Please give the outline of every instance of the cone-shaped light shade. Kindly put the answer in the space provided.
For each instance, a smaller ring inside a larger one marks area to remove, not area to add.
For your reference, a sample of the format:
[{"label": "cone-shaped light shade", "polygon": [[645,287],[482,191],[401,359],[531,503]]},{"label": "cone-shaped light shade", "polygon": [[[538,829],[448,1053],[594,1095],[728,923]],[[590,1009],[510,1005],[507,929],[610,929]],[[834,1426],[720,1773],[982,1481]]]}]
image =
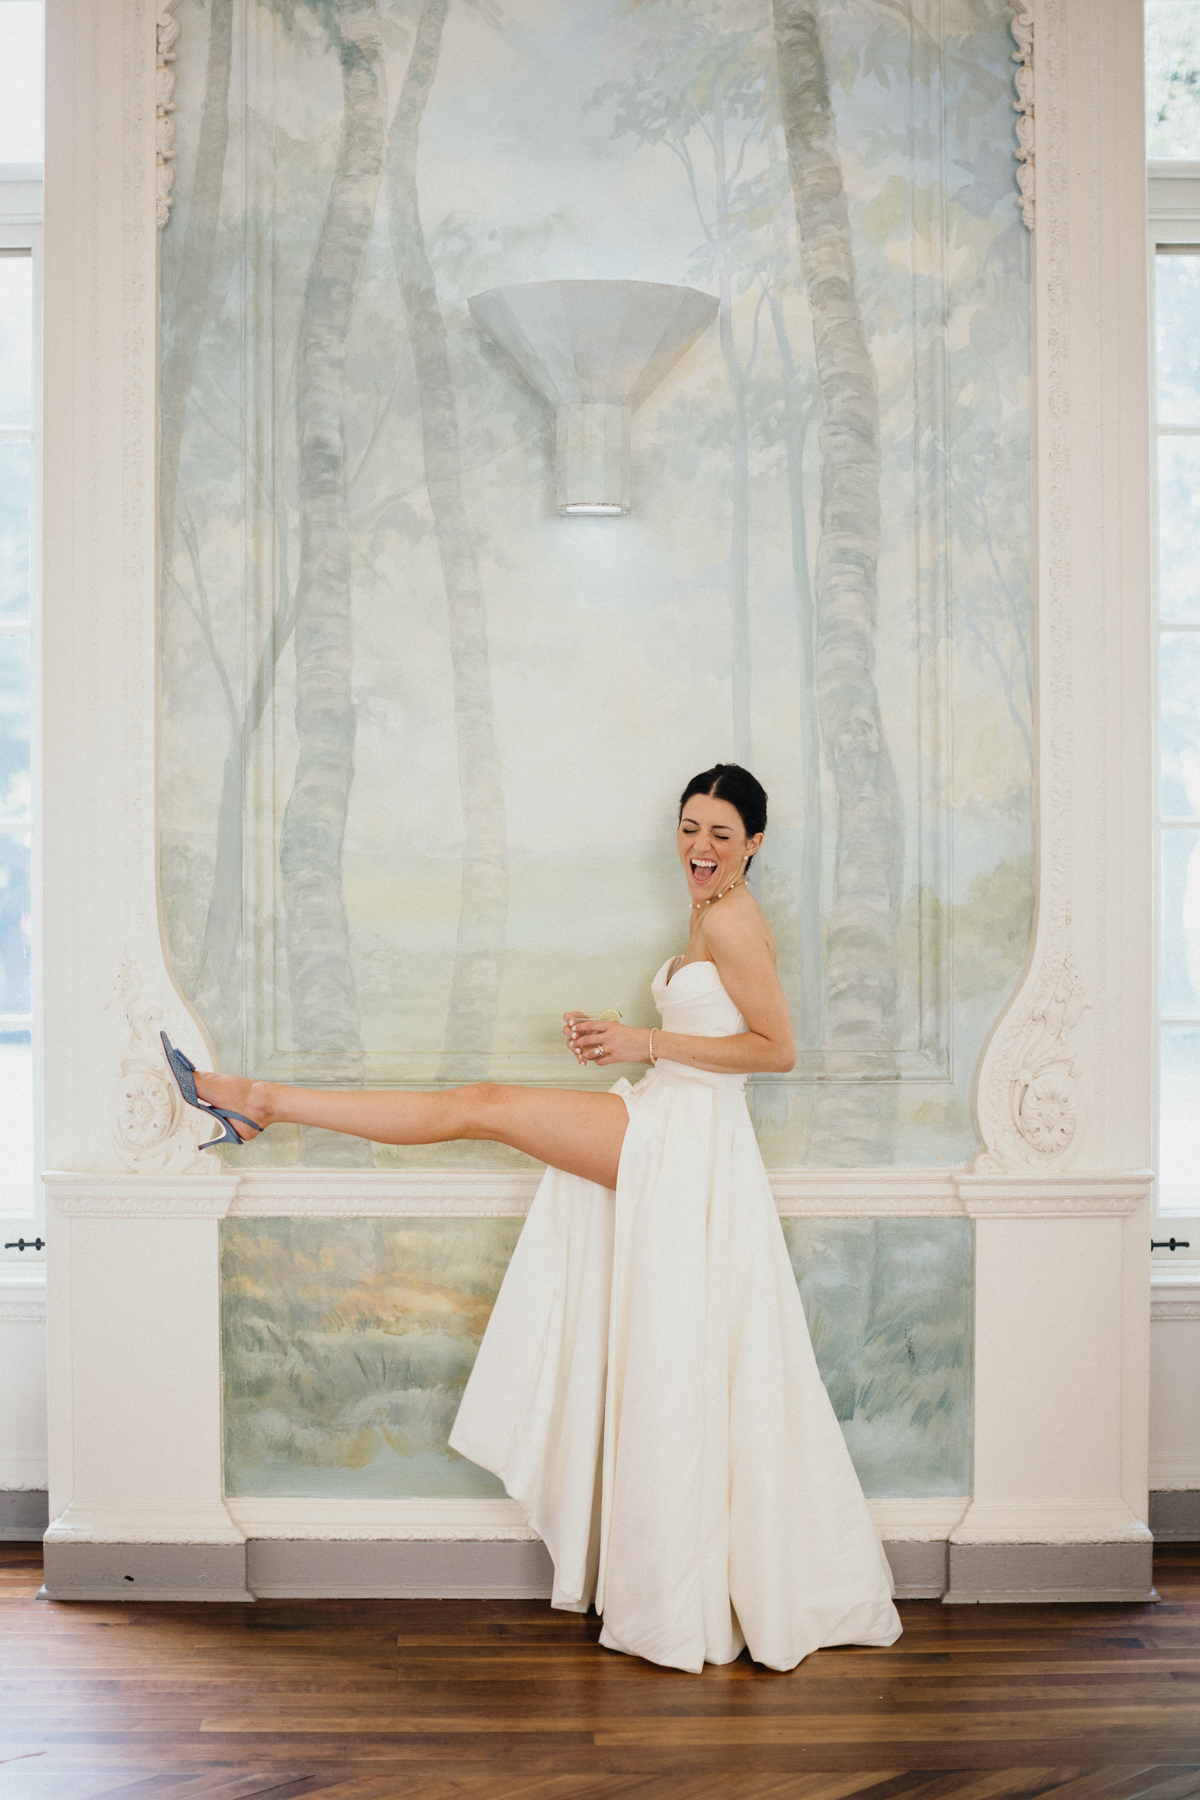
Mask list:
[{"label": "cone-shaped light shade", "polygon": [[646,282],[577,280],[534,283],[491,290],[470,298],[469,307],[476,324],[507,351],[531,385],[557,412],[557,501],[559,512],[626,512],[630,511],[631,416],[716,315],[718,300],[691,288]]}]

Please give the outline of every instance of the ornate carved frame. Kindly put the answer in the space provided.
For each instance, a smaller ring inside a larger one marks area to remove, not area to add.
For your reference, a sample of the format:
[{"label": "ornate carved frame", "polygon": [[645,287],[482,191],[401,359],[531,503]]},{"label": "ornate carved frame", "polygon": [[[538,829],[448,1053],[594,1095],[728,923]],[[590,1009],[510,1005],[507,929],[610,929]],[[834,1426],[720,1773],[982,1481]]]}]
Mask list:
[{"label": "ornate carved frame", "polygon": [[[992,1034],[979,1069],[976,1103],[983,1148],[973,1169],[779,1177],[783,1211],[968,1212],[977,1220],[976,1491],[954,1544],[1145,1542],[1148,1150],[1150,1145],[1149,516],[1144,191],[1138,21],[1122,0],[1039,0],[1014,21],[1019,189],[1034,238],[1036,433],[1039,904],[1035,940],[1021,986]],[[181,1107],[157,1055],[157,1026],[188,1043],[198,1035],[165,964],[156,895],[156,508],[157,230],[171,207],[174,0],[49,0],[46,203],[45,956],[47,1151],[51,1213],[52,1541],[242,1542],[221,1494],[217,1222],[229,1210],[348,1213],[524,1210],[527,1178],[450,1179],[436,1198],[428,1178],[334,1172],[231,1175],[199,1150],[204,1121]],[[189,1413],[189,1432],[143,1428],[129,1411],[152,1388]],[[96,1435],[103,1420],[119,1422],[120,1458]]]}]

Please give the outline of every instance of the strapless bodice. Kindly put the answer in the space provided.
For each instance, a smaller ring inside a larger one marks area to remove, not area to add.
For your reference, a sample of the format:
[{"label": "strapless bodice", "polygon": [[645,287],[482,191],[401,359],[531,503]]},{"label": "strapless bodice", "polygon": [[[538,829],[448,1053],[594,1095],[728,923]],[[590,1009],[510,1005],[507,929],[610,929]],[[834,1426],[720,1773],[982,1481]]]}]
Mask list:
[{"label": "strapless bodice", "polygon": [[697,962],[681,965],[671,977],[672,957],[659,971],[652,984],[652,994],[666,1031],[705,1037],[716,1037],[744,1033],[747,1029],[746,1022],[725,989],[715,965],[711,962]]}]

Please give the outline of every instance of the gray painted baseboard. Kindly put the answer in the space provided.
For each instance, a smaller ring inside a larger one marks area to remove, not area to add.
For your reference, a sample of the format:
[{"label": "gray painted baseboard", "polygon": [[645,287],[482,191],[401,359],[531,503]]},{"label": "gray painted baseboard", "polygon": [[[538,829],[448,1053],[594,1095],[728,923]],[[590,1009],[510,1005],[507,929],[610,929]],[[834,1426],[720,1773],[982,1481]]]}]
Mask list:
[{"label": "gray painted baseboard", "polygon": [[44,1547],[44,1594],[58,1600],[219,1601],[254,1601],[246,1585],[246,1546],[241,1544],[177,1544],[61,1542],[50,1540]]},{"label": "gray painted baseboard", "polygon": [[0,1541],[40,1541],[48,1525],[48,1497],[46,1489],[23,1489],[19,1490],[0,1490]]},{"label": "gray painted baseboard", "polygon": [[1136,1602],[1154,1599],[1152,1541],[1131,1542],[1047,1544],[1011,1543],[949,1545],[949,1587],[943,1598],[946,1603],[1012,1603],[1081,1601]]},{"label": "gray painted baseboard", "polygon": [[544,1545],[536,1540],[465,1541],[461,1540],[306,1540],[252,1539],[247,1542],[247,1583],[258,1597],[443,1598],[550,1599],[554,1569]]},{"label": "gray painted baseboard", "polygon": [[[540,1542],[517,1540],[330,1540],[253,1538],[243,1545],[47,1543],[45,1592],[61,1600],[218,1601],[295,1598],[550,1598],[552,1570],[548,1554]],[[1121,1543],[1053,1546],[1022,1544],[956,1546],[934,1541],[895,1541],[886,1546],[900,1598],[945,1599],[952,1602],[1094,1600],[1144,1601],[1152,1596],[1150,1545]]]},{"label": "gray painted baseboard", "polygon": [[884,1545],[896,1586],[896,1597],[902,1599],[939,1599],[947,1588],[947,1545],[945,1540],[890,1541]]},{"label": "gray painted baseboard", "polygon": [[1200,1490],[1152,1490],[1150,1494],[1148,1523],[1156,1542],[1200,1543]]}]

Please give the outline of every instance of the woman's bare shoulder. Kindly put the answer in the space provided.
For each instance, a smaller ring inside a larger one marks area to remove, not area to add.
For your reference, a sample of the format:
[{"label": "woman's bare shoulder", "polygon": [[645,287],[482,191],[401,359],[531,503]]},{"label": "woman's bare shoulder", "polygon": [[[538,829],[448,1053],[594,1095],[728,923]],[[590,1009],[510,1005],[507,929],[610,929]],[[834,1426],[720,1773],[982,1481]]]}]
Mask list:
[{"label": "woman's bare shoulder", "polygon": [[774,962],[775,954],[774,937],[754,895],[747,888],[740,888],[723,897],[719,904],[706,911],[701,921],[700,936],[715,961],[722,955],[744,953],[764,944]]}]

